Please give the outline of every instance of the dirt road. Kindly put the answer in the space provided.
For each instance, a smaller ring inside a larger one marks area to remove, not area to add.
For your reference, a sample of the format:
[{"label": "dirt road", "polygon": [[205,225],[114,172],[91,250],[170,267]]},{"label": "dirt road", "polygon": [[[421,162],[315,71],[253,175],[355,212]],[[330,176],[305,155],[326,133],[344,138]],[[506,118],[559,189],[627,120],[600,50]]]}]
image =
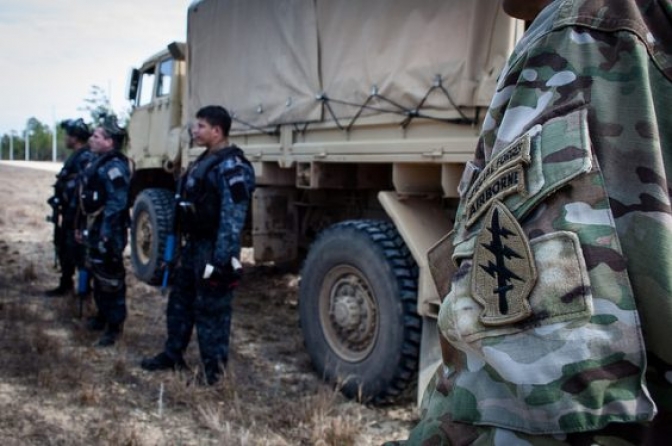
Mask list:
[{"label": "dirt road", "polygon": [[[0,415],[0,445],[73,445],[84,444],[133,445],[371,445],[405,437],[415,421],[415,405],[412,397],[395,406],[369,407],[346,400],[337,392],[319,381],[304,350],[298,321],[296,273],[270,265],[253,265],[249,250],[242,254],[247,271],[234,303],[231,358],[226,378],[212,389],[187,384],[190,377],[166,372],[152,374],[139,369],[140,358],[161,351],[165,333],[165,299],[158,290],[135,280],[127,260],[129,313],[122,341],[111,349],[93,347],[97,337],[84,329],[75,297],[45,298],[42,291],[57,284],[58,273],[54,268],[50,225],[44,221],[50,207],[46,205],[56,169],[38,170],[0,162]],[[198,351],[193,341],[185,358],[192,367],[198,367]],[[85,302],[85,314],[92,314],[92,302]]]}]

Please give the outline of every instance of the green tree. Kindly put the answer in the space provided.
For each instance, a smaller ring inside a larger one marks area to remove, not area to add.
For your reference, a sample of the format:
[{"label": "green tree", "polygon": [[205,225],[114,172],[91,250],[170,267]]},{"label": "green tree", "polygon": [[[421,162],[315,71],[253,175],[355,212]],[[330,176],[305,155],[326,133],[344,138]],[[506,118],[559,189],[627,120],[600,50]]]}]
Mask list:
[{"label": "green tree", "polygon": [[84,100],[84,105],[78,108],[79,110],[88,113],[91,118],[91,125],[96,126],[104,117],[113,115],[117,116],[111,105],[111,103],[106,91],[101,87],[97,85],[91,85],[88,96]]},{"label": "green tree", "polygon": [[50,152],[51,146],[51,133],[48,127],[39,121],[37,118],[32,117],[27,121],[26,128],[28,134],[30,146],[30,160],[44,160],[47,151]]},{"label": "green tree", "polygon": [[0,137],[0,159],[5,160],[9,159],[10,139],[10,135],[4,134]]},{"label": "green tree", "polygon": [[[25,129],[18,131],[12,131],[6,134],[0,135],[1,158],[5,160],[13,159],[16,160],[25,160],[26,138],[28,136],[29,148],[29,159],[33,161],[48,161],[52,160],[53,152],[53,138],[54,130],[50,125],[43,123],[33,116],[26,121]],[[62,136],[65,133],[59,128],[56,129],[57,147],[57,159],[64,160],[69,154],[65,147],[65,142]],[[13,158],[10,154],[10,148],[13,148]]]},{"label": "green tree", "polygon": [[[13,135],[10,133],[9,137],[13,139],[12,143],[10,144],[13,148],[13,159],[15,160],[19,159],[23,159],[23,151],[25,139],[24,141],[23,136],[23,132],[14,132]],[[6,159],[10,159],[9,152],[6,156]]]}]

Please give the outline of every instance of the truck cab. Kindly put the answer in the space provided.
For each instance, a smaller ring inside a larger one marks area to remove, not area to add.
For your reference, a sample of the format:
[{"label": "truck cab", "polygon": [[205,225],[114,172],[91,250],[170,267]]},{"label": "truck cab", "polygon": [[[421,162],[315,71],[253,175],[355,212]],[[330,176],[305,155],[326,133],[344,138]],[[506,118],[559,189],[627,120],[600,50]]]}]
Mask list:
[{"label": "truck cab", "polygon": [[138,68],[131,69],[127,98],[133,102],[133,108],[128,127],[129,141],[128,154],[135,164],[135,172],[131,186],[130,200],[135,203],[131,236],[132,246],[131,250],[133,266],[137,276],[146,283],[159,284],[158,269],[164,241],[172,223],[172,203],[176,179],[181,167],[182,142],[181,135],[189,133],[182,124],[183,98],[183,85],[185,81],[186,60],[185,55],[186,47],[185,43],[173,42],[163,50],[150,57]]}]

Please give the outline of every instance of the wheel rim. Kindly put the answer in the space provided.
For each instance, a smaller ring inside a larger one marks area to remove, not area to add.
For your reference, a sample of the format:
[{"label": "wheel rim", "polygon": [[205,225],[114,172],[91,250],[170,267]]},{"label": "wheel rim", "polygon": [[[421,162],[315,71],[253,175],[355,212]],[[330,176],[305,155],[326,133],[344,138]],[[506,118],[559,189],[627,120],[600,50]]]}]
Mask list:
[{"label": "wheel rim", "polygon": [[140,263],[144,265],[149,263],[151,259],[153,235],[153,229],[149,215],[147,212],[141,212],[136,218],[136,225],[135,252]]},{"label": "wheel rim", "polygon": [[344,360],[350,362],[356,362],[364,359],[368,356],[375,346],[378,329],[378,320],[377,301],[364,275],[357,269],[348,265],[342,265],[331,269],[326,276],[321,289],[319,299],[321,325],[324,329],[325,338],[334,352]]}]

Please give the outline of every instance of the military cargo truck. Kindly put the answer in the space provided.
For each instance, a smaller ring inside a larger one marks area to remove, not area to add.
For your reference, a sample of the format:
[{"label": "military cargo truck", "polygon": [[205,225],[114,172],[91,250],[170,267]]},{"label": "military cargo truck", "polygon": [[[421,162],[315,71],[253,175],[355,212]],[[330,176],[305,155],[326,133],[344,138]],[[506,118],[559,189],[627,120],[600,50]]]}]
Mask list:
[{"label": "military cargo truck", "polygon": [[300,319],[306,347],[320,376],[341,386],[347,396],[380,402],[391,400],[416,384],[420,394],[441,358],[435,323],[441,299],[428,271],[427,250],[451,229],[463,165],[471,157],[497,77],[523,28],[503,14],[499,0],[369,0],[362,2],[331,0],[195,0],[188,9],[186,43],[172,43],[132,72],[128,98],[135,102],[129,125],[130,155],[137,167],[133,182],[132,262],[137,276],[148,283],[159,284],[161,258],[173,216],[173,199],[177,175],[202,149],[191,145],[189,130],[196,110],[205,105],[220,104],[233,115],[231,140],[243,149],[255,167],[257,184],[245,239],[257,262],[302,261],[299,300]]}]

